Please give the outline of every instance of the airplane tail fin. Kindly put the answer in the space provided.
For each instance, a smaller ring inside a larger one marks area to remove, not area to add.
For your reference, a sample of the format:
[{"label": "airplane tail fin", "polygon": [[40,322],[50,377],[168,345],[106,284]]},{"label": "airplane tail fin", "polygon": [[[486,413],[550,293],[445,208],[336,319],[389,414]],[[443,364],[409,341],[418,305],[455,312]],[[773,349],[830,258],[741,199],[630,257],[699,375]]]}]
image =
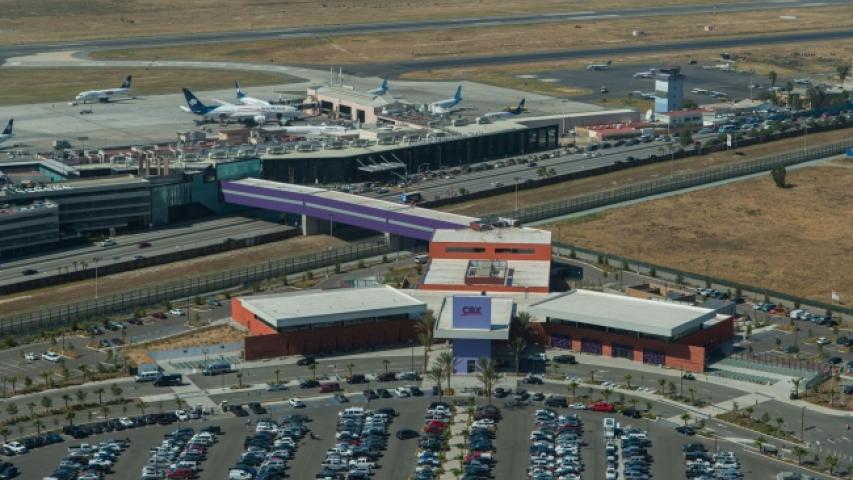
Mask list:
[{"label": "airplane tail fin", "polygon": [[3,135],[11,135],[13,131],[13,125],[14,119],[10,119],[2,132]]},{"label": "airplane tail fin", "polygon": [[244,98],[247,94],[240,88],[239,81],[235,81],[236,95],[237,98],[240,99]]},{"label": "airplane tail fin", "polygon": [[209,111],[209,107],[205,106],[187,87],[182,89],[189,108],[191,112],[196,114],[203,115]]},{"label": "airplane tail fin", "polygon": [[525,109],[525,103],[526,99],[522,98],[519,103],[515,110],[515,113],[518,114],[523,113]]},{"label": "airplane tail fin", "polygon": [[380,89],[385,90],[387,90],[388,86],[388,79],[386,75],[383,79],[383,81],[380,87]]},{"label": "airplane tail fin", "polygon": [[121,86],[121,88],[125,88],[127,89],[131,88],[132,76],[133,75],[128,75],[124,81]]},{"label": "airplane tail fin", "polygon": [[462,85],[460,85],[458,86],[453,98],[456,100],[461,100],[462,98]]}]

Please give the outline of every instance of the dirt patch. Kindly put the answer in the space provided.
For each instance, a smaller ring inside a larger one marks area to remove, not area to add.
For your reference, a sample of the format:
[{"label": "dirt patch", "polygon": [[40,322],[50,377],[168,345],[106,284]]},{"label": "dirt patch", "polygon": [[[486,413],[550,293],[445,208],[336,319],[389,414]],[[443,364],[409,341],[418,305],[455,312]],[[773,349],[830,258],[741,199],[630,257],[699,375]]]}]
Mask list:
[{"label": "dirt patch", "polygon": [[[136,68],[21,68],[0,68],[0,84],[8,87],[0,99],[0,105],[69,101],[79,92],[95,88],[107,88],[120,85],[126,75],[133,75],[133,86],[131,93],[136,96],[177,92],[176,85],[187,85],[196,90],[208,90],[232,87],[236,75],[233,71],[221,70],[159,68],[148,69]],[[240,71],[239,76],[241,83],[247,86],[256,85],[272,85],[300,81],[292,76]]]},{"label": "dirt patch", "polygon": [[143,363],[155,363],[148,353],[154,351],[163,351],[204,346],[241,342],[247,334],[227,325],[201,328],[189,331],[181,335],[145,343],[141,345],[125,348],[122,354],[136,365]]},{"label": "dirt patch", "polygon": [[777,188],[769,175],[712,188],[645,202],[606,212],[585,222],[575,222],[562,228],[559,223],[548,226],[558,238],[569,243],[662,265],[764,287],[829,303],[831,290],[838,291],[844,304],[849,304],[853,296],[853,285],[850,281],[849,268],[853,263],[853,196],[848,186],[853,179],[853,169],[831,162],[820,166],[789,170],[787,179],[795,187],[786,189]]},{"label": "dirt patch", "polygon": [[[629,0],[575,0],[569,3],[562,0],[488,0],[461,2],[454,0],[433,0],[414,3],[409,0],[325,0],[321,2],[302,0],[273,1],[269,0],[187,0],[180,2],[169,0],[95,0],[79,1],[57,0],[3,0],[3,14],[0,18],[0,43],[48,41],[68,41],[74,39],[116,38],[210,32],[357,23],[387,22],[441,18],[471,17],[584,10],[599,10],[636,5]],[[715,0],[649,0],[645,6],[721,3]],[[726,3],[746,3],[746,0],[733,0]]]},{"label": "dirt patch", "polygon": [[[329,247],[337,247],[345,245],[344,241],[323,235],[307,237],[296,237],[263,245],[147,268],[101,277],[99,281],[99,294],[105,296],[145,287],[198,276],[300,255],[311,252],[324,251]],[[0,304],[0,314],[4,315],[23,312],[68,303],[69,299],[81,299],[92,298],[94,294],[94,279],[29,291]]]},{"label": "dirt patch", "polygon": [[[476,56],[498,53],[503,54],[664,42],[688,39],[713,38],[793,31],[823,30],[853,26],[853,6],[803,9],[784,9],[716,15],[713,20],[703,16],[665,16],[593,21],[574,24],[566,21],[528,25],[510,25],[442,30],[438,36],[435,31],[400,32],[344,36],[318,37],[215,45],[194,45],[175,47],[105,51],[96,53],[95,58],[116,59],[136,59],[229,60],[334,65],[360,63],[382,63],[433,58]],[[710,21],[716,25],[716,30],[709,32],[703,29]],[[779,21],[780,16],[797,16],[796,21]],[[645,32],[640,38],[632,36],[635,29]]]},{"label": "dirt patch", "polygon": [[[751,146],[732,151],[723,151],[699,157],[690,157],[670,162],[659,163],[632,168],[612,173],[559,183],[535,189],[519,190],[518,195],[519,208],[553,202],[593,192],[601,191],[661,178],[674,174],[693,172],[723,165],[749,161],[770,154],[787,151],[793,148],[802,148],[803,138],[791,138],[778,141]],[[441,207],[440,210],[467,215],[482,215],[486,213],[512,211],[515,207],[515,193],[499,195]],[[844,140],[850,138],[851,128],[816,134],[808,136],[808,144],[812,146]]]}]

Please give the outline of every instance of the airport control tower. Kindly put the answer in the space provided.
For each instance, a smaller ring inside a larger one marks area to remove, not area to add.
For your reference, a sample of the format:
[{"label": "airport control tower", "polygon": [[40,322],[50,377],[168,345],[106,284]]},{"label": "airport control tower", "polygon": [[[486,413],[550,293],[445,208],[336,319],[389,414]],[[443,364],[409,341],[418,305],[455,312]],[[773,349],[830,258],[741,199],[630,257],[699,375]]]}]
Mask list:
[{"label": "airport control tower", "polygon": [[654,110],[656,114],[664,113],[679,110],[683,108],[683,97],[684,75],[682,74],[679,66],[667,66],[659,69],[658,73],[655,78],[655,103]]}]

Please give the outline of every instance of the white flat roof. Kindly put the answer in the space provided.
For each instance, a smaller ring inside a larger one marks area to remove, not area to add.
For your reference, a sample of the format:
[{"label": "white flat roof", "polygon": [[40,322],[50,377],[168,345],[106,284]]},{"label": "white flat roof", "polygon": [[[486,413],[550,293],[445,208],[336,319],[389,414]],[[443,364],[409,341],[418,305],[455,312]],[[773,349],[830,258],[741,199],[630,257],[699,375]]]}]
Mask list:
[{"label": "white flat roof", "polygon": [[714,310],[675,303],[642,299],[620,295],[584,290],[573,290],[533,304],[528,310],[531,314],[542,319],[549,318],[572,322],[578,322],[598,326],[671,338],[676,338],[693,330],[700,325],[717,317]]},{"label": "white flat roof", "polygon": [[434,232],[432,242],[483,243],[500,244],[504,243],[521,244],[541,244],[550,245],[551,241],[551,232],[547,230],[543,230],[523,227],[525,228],[495,228],[488,230],[478,230],[467,229],[457,230],[441,229]]},{"label": "white flat roof", "polygon": [[[465,285],[466,274],[469,260],[465,259],[434,259],[430,261],[428,270],[423,282],[426,285]],[[507,260],[507,268],[513,270],[513,280],[511,286],[522,287],[545,287],[549,286],[550,261],[529,261]]]},{"label": "white flat roof", "polygon": [[243,306],[269,325],[278,328],[284,328],[304,326],[320,323],[328,323],[392,315],[418,315],[426,310],[426,303],[388,286],[383,287],[302,291],[271,295],[240,297]]},{"label": "white flat roof", "polygon": [[[494,340],[506,340],[509,335],[510,325],[514,307],[514,303],[511,298],[499,297],[491,297],[491,329],[459,328],[453,328],[453,294],[445,297],[440,309],[438,310],[436,328],[434,335],[437,338]],[[467,296],[476,296],[475,294],[469,295],[463,291],[454,295]]]}]

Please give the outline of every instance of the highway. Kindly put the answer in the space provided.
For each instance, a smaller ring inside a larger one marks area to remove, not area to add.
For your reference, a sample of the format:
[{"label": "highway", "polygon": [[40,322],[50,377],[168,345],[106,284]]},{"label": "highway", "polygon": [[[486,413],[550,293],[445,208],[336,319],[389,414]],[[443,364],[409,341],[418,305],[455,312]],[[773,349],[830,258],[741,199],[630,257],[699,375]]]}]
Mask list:
[{"label": "highway", "polygon": [[138,48],[226,42],[244,42],[275,39],[300,38],[311,36],[336,36],[441,29],[486,27],[557,22],[580,22],[606,19],[648,17],[667,15],[696,15],[797,8],[836,6],[849,5],[849,0],[824,0],[820,2],[805,0],[760,0],[752,2],[726,4],[680,5],[640,8],[621,8],[598,11],[578,11],[520,15],[470,17],[450,19],[446,18],[418,21],[384,22],[344,25],[335,24],[305,27],[244,31],[197,33],[151,37],[139,37],[85,41],[72,41],[59,43],[10,45],[0,47],[0,59],[46,52],[74,49],[84,50]]},{"label": "highway", "polygon": [[[82,269],[82,262],[86,262],[89,269],[93,269],[96,263],[93,258],[99,258],[98,266],[102,267],[113,263],[130,260],[138,255],[149,257],[177,251],[182,248],[218,244],[229,238],[239,239],[279,231],[287,227],[277,223],[234,216],[213,219],[140,233],[116,236],[117,245],[110,247],[102,247],[94,245],[54,252],[49,254],[17,259],[4,263],[0,269],[0,285],[12,284],[22,280],[57,275],[61,268],[63,272],[77,269]],[[29,276],[22,276],[23,269],[35,269],[39,273]],[[152,246],[145,248],[139,248],[140,242],[149,242]]]}]

